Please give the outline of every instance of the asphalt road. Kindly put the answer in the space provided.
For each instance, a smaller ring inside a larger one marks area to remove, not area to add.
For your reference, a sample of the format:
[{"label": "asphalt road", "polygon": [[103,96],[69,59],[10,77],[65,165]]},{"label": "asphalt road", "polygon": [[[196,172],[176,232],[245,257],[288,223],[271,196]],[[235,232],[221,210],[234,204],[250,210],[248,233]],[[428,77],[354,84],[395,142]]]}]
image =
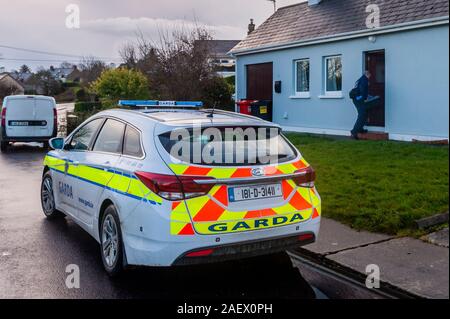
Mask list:
[{"label": "asphalt road", "polygon": [[[108,277],[103,270],[97,242],[68,218],[56,221],[49,221],[45,219],[40,206],[40,185],[44,152],[41,148],[22,144],[13,146],[8,154],[0,154],[0,298],[126,298],[191,299],[202,298],[222,300],[226,298],[289,298],[301,299],[314,297],[313,291],[293,266],[286,254],[281,254],[241,261],[182,268],[169,268],[163,269],[143,268],[131,270],[121,277],[113,280]],[[66,267],[71,264],[79,265],[80,272],[80,289],[68,289],[65,283],[67,276]]]}]

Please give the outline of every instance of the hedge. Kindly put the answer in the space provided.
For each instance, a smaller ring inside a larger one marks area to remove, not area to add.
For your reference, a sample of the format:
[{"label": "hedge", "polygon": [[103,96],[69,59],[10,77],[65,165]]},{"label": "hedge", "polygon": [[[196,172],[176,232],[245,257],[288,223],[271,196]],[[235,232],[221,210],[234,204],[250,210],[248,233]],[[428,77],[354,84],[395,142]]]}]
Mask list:
[{"label": "hedge", "polygon": [[90,112],[96,109],[98,110],[102,108],[102,103],[100,102],[76,102],[75,105],[75,109],[74,109],[76,113],[86,112]]}]

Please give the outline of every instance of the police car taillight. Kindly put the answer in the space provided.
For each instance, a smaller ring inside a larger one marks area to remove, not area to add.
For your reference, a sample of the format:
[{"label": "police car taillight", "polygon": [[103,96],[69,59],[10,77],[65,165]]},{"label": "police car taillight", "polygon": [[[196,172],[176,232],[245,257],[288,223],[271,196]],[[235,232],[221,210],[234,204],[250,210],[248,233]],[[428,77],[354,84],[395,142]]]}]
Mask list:
[{"label": "police car taillight", "polygon": [[311,188],[314,187],[315,183],[316,175],[315,171],[310,165],[309,167],[302,169],[296,171],[295,174],[303,173],[302,174],[302,175],[297,176],[293,179],[296,184],[301,187],[307,187]]},{"label": "police car taillight", "polygon": [[211,178],[194,176],[180,176],[159,174],[144,172],[136,172],[135,174],[144,185],[161,197],[171,201],[186,199],[207,195],[215,184],[197,184],[194,180],[211,180]]},{"label": "police car taillight", "polygon": [[1,125],[2,127],[6,127],[6,111],[7,111],[6,107],[3,107],[1,114]]}]

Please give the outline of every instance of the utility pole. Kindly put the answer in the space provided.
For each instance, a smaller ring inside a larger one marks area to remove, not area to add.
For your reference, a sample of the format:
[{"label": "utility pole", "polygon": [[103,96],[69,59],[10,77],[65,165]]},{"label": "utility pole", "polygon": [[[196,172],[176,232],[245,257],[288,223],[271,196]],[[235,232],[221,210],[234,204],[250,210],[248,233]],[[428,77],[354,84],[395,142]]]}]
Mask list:
[{"label": "utility pole", "polygon": [[275,13],[277,9],[276,4],[276,0],[266,0],[272,2],[273,2],[274,10]]}]

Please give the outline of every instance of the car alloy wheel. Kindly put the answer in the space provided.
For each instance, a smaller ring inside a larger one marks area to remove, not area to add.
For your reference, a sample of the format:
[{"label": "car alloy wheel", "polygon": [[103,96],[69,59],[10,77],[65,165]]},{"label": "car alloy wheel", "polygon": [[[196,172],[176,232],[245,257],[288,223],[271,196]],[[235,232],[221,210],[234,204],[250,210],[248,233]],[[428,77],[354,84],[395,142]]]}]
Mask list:
[{"label": "car alloy wheel", "polygon": [[117,261],[119,253],[119,237],[117,225],[112,215],[108,215],[104,220],[102,228],[102,249],[103,257],[105,262],[108,267],[113,268]]},{"label": "car alloy wheel", "polygon": [[51,177],[47,175],[44,179],[42,183],[41,193],[41,197],[42,205],[44,213],[46,216],[50,216],[54,213],[55,209],[55,204],[53,192],[52,181]]}]

